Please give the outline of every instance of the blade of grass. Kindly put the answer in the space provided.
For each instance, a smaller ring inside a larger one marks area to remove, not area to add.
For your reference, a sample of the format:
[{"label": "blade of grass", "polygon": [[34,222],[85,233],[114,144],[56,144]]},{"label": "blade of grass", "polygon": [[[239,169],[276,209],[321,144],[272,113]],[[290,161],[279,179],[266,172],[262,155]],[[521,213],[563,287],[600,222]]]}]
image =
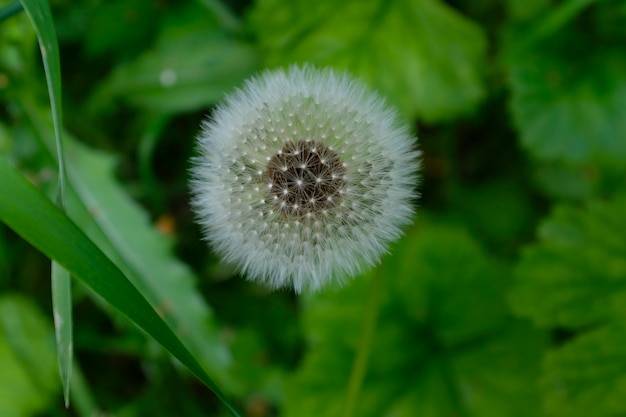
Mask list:
[{"label": "blade of grass", "polygon": [[[62,122],[62,109],[60,57],[58,43],[51,10],[47,0],[20,0],[36,32],[40,46],[51,106],[58,164],[58,185],[56,202],[63,212],[65,208],[65,167],[63,147],[61,132]],[[65,405],[69,407],[72,359],[73,355],[72,313],[71,296],[71,281],[69,273],[53,260],[51,277],[52,293],[52,299],[57,347],[57,356],[63,389]]]},{"label": "blade of grass", "polygon": [[55,329],[57,350],[57,357],[63,389],[65,406],[69,408],[70,386],[72,371],[73,345],[72,305],[71,286],[71,278],[68,271],[56,262],[52,261],[52,293],[54,325]]},{"label": "blade of grass", "polygon": [[[215,380],[227,391],[232,391],[238,385],[228,372],[232,359],[226,345],[220,336],[210,307],[195,289],[196,276],[171,254],[170,242],[150,224],[145,212],[134,203],[114,179],[115,158],[111,155],[86,148],[68,132],[64,132],[67,167],[67,181],[68,215],[87,235],[120,269],[150,303],[162,312],[162,317],[171,328],[181,334],[181,339]],[[25,95],[19,98],[24,114],[28,115],[30,126],[42,145],[53,155],[54,151],[54,140],[51,133],[49,112],[33,103],[32,97]],[[145,130],[151,132],[159,127],[153,125]]]},{"label": "blade of grass", "polygon": [[85,234],[14,168],[5,157],[0,157],[0,220],[43,253],[67,269],[71,275],[79,279],[158,342],[214,392],[234,417],[240,417],[240,415],[194,357],[143,296],[111,261],[87,238]]},{"label": "blade of grass", "polygon": [[58,167],[59,173],[59,189],[57,197],[57,203],[62,209],[64,205],[65,169],[62,139],[61,135],[62,117],[62,109],[60,55],[54,23],[49,5],[46,0],[21,0],[24,8],[32,23],[38,38],[43,61],[44,68],[51,106],[57,150]]}]

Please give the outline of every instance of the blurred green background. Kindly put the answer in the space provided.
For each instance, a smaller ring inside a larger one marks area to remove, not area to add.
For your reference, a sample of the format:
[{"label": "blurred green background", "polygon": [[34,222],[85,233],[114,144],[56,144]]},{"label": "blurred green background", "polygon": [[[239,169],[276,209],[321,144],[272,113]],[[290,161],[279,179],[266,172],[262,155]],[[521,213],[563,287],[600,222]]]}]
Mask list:
[{"label": "blurred green background", "polygon": [[[68,194],[68,214],[169,318],[176,332],[245,416],[326,417],[341,416],[369,302],[369,275],[380,274],[379,312],[369,361],[353,416],[371,417],[626,417],[626,76],[626,0],[229,0],[53,0],[51,4],[61,49],[68,174],[74,180]],[[354,280],[348,287],[300,297],[288,292],[272,293],[237,276],[204,243],[189,208],[188,169],[200,123],[222,97],[255,72],[296,62],[347,69],[387,97],[414,129],[424,156],[417,220],[376,271]],[[50,297],[50,261],[0,223],[0,417],[53,416],[228,416],[216,398],[160,347],[79,282],[73,288],[76,363],[72,384],[72,408],[64,409],[56,361]],[[52,199],[56,185],[54,142],[46,84],[37,39],[25,13],[0,22],[0,150]]]}]

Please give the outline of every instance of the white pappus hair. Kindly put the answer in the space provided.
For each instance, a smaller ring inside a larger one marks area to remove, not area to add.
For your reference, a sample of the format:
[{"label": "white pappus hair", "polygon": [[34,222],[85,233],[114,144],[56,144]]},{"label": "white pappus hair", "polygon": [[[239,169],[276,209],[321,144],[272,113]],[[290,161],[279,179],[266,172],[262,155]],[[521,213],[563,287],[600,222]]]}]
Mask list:
[{"label": "white pappus hair", "polygon": [[326,69],[293,66],[286,70],[267,71],[248,80],[242,88],[226,98],[210,119],[204,122],[198,141],[200,155],[194,160],[192,168],[192,206],[207,238],[223,259],[234,264],[251,280],[262,282],[272,288],[291,287],[298,293],[306,289],[315,291],[334,281],[343,284],[346,280],[378,262],[390,242],[398,238],[403,227],[411,222],[420,152],[416,148],[416,139],[382,98],[345,74]]}]

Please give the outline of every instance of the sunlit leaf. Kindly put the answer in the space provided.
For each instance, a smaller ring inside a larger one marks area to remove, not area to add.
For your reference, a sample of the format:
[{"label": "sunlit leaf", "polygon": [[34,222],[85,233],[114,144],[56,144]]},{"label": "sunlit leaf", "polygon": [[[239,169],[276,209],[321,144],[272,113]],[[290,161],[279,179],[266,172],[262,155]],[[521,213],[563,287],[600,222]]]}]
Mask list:
[{"label": "sunlit leaf", "polygon": [[353,1],[338,2],[332,0],[308,1],[267,0],[256,2],[250,18],[251,27],[257,35],[268,64],[272,66],[296,62],[307,62],[347,69],[382,92],[408,116],[417,116],[428,121],[447,120],[474,108],[484,94],[482,69],[486,45],[485,36],[481,28],[442,2],[435,0],[403,0],[390,2],[385,0]]},{"label": "sunlit leaf", "polygon": [[0,414],[4,417],[28,417],[38,413],[44,412],[58,391],[58,380],[56,358],[54,352],[54,335],[52,327],[32,301],[16,295],[5,294],[0,297],[0,370]]}]

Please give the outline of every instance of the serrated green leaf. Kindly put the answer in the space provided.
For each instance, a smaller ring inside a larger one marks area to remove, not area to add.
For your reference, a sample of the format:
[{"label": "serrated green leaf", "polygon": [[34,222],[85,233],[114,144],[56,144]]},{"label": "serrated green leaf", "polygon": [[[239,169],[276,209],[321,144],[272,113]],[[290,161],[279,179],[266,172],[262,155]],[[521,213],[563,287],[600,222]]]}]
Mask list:
[{"label": "serrated green leaf", "polygon": [[[180,336],[194,354],[218,382],[228,390],[237,390],[237,383],[230,378],[228,370],[232,361],[225,343],[220,337],[210,308],[196,288],[196,278],[188,267],[172,254],[173,241],[157,231],[151,224],[145,211],[129,197],[115,178],[114,172],[117,162],[113,155],[88,149],[70,136],[66,134],[68,169],[68,214],[118,267],[160,313],[164,319]],[[27,104],[27,112],[43,145],[51,151],[51,138],[46,128],[47,120],[38,108]]]},{"label": "serrated green leaf", "polygon": [[534,320],[539,325],[563,328],[576,332],[563,346],[555,349],[547,355],[544,380],[544,399],[549,416],[596,417],[611,417],[625,414],[626,379],[624,373],[626,358],[622,347],[626,341],[626,329],[623,324],[626,316],[626,199],[622,197],[610,202],[592,202],[585,207],[559,206],[539,230],[539,241],[524,252],[516,271],[517,281],[510,297],[515,311]]},{"label": "serrated green leaf", "polygon": [[482,69],[485,56],[486,38],[481,28],[442,2],[435,0],[404,0],[394,1],[378,0],[337,2],[332,0],[310,2],[305,0],[290,1],[278,0],[257,1],[250,15],[250,28],[257,34],[262,49],[270,66],[282,65],[294,62],[309,62],[348,70],[382,92],[409,117],[417,116],[430,122],[449,119],[473,109],[484,95]]},{"label": "serrated green leaf", "polygon": [[57,261],[75,277],[82,280],[85,284],[154,338],[216,394],[234,416],[240,416],[202,367],[143,296],[111,261],[61,212],[11,165],[4,156],[0,158],[0,220],[49,257]]},{"label": "serrated green leaf", "polygon": [[558,206],[550,217],[543,223],[539,231],[539,243],[526,249],[516,269],[517,281],[511,295],[512,306],[517,313],[533,319],[537,324],[544,326],[563,326],[575,329],[612,319],[617,310],[626,298],[626,213],[626,199],[622,198],[610,203],[593,202],[585,209],[569,206]]},{"label": "serrated green leaf", "polygon": [[[99,91],[92,101],[92,106],[98,107],[108,105],[113,99],[120,98],[134,105],[160,112],[176,113],[194,110],[214,103],[222,98],[224,94],[238,85],[253,72],[257,65],[256,51],[251,46],[234,38],[221,30],[212,22],[210,15],[203,19],[197,18],[207,13],[202,9],[188,8],[181,12],[182,16],[176,15],[170,16],[170,23],[164,25],[164,29],[155,46],[127,64],[119,64],[113,73],[102,85]],[[188,25],[189,21],[197,22],[193,25]],[[181,23],[174,25],[172,21]]]},{"label": "serrated green leaf", "polygon": [[58,382],[56,359],[54,353],[54,335],[50,324],[32,302],[20,296],[5,294],[0,297],[0,370],[0,414],[4,417],[27,417],[43,412],[53,399],[58,390]]},{"label": "serrated green leaf", "polygon": [[[354,415],[363,417],[387,415],[406,417],[421,415],[439,417],[458,415],[489,417],[538,415],[538,390],[535,383],[539,373],[538,360],[544,341],[543,336],[528,326],[507,317],[503,297],[507,276],[505,270],[494,262],[467,234],[457,229],[431,226],[413,232],[402,240],[376,273],[382,274],[381,308],[367,371]],[[369,283],[368,277],[361,277],[340,291],[318,295],[309,300],[304,312],[305,328],[310,348],[295,378],[287,383],[285,416],[320,417],[341,415],[348,377],[359,338],[362,321],[368,305],[364,305]]]},{"label": "serrated green leaf", "polygon": [[617,325],[605,327],[579,337],[547,356],[545,368],[546,372],[543,382],[546,394],[546,410],[549,416],[593,417],[609,417],[626,415],[626,372],[626,351],[623,347],[626,343],[626,327],[621,323]]},{"label": "serrated green leaf", "polygon": [[[584,34],[580,31],[575,20],[540,42],[536,42],[530,49],[514,52],[509,67],[509,80],[512,92],[511,107],[515,124],[521,135],[522,144],[537,158],[579,164],[609,161],[623,161],[626,157],[626,66],[626,57],[623,53],[623,46],[626,41],[626,31],[619,33],[605,33],[603,20],[587,27]],[[579,19],[585,18],[591,21],[605,7],[613,7],[616,2],[604,1],[587,11]],[[626,14],[620,18],[622,27],[626,27]],[[512,41],[509,49],[515,51],[517,47]],[[584,5],[589,1],[576,2]]]}]

